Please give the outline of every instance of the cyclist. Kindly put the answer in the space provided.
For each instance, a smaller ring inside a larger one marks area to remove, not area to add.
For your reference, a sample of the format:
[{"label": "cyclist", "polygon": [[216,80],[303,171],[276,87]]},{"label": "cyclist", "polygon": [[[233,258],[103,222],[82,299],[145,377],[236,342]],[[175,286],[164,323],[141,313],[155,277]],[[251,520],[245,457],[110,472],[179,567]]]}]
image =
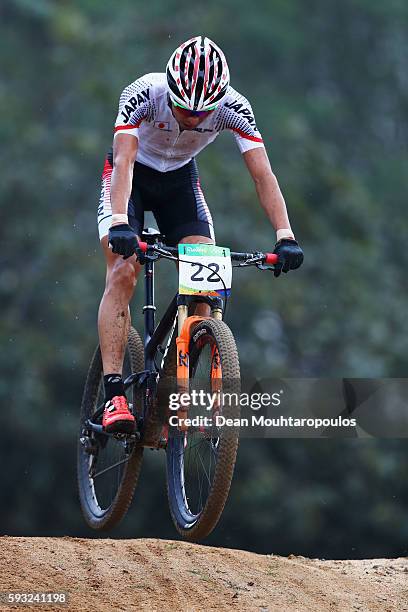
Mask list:
[{"label": "cyclist", "polygon": [[[195,156],[224,130],[232,131],[256,188],[259,201],[276,232],[277,238],[274,252],[280,257],[275,269],[275,275],[300,267],[304,256],[291,229],[284,199],[272,170],[249,101],[229,85],[229,70],[223,51],[207,37],[196,36],[181,44],[170,57],[165,73],[148,73],[126,87],[120,98],[113,145],[105,160],[98,214],[99,235],[107,264],[106,286],[99,309],[98,326],[104,373],[105,407],[102,424],[107,432],[129,432],[135,428],[135,419],[129,410],[123,386],[122,371],[125,347],[130,323],[129,305],[141,267],[134,254],[143,226],[144,210],[152,211],[160,230],[166,237],[166,243],[174,245],[180,242],[195,243],[214,243],[213,221],[201,187]],[[198,305],[196,312],[206,314],[206,305]]]}]

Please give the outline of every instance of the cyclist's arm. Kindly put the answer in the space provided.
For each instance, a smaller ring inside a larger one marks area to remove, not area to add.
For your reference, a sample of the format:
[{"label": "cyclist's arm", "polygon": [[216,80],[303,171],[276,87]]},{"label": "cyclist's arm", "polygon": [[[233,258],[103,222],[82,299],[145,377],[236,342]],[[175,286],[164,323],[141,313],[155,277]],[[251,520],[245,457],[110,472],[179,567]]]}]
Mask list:
[{"label": "cyclist's arm", "polygon": [[112,214],[127,214],[128,202],[131,194],[133,173],[133,166],[136,158],[138,146],[138,138],[134,135],[118,133],[114,138],[113,151],[113,169],[111,179],[111,196]]},{"label": "cyclist's arm", "polygon": [[[115,122],[113,150],[113,169],[111,179],[111,196],[112,214],[127,214],[128,202],[131,194],[133,174],[133,166],[136,158],[138,147],[138,137],[140,125],[149,113],[150,96],[149,89],[152,81],[145,75],[127,86],[123,91],[120,97],[117,117]],[[111,225],[121,224],[120,221]]]},{"label": "cyclist's arm", "polygon": [[254,182],[259,200],[267,216],[275,230],[284,229],[290,230],[287,237],[293,236],[286,208],[286,204],[278,184],[276,177],[272,171],[266,151],[264,147],[257,147],[244,152],[243,156],[248,169]]}]

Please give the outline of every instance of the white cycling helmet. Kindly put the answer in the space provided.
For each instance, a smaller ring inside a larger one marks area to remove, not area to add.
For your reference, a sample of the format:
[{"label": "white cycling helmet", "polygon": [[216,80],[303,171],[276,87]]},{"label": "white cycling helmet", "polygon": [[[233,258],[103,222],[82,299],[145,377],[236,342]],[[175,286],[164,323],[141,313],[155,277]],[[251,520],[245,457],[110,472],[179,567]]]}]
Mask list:
[{"label": "white cycling helmet", "polygon": [[229,84],[229,70],[223,51],[212,41],[206,37],[197,36],[186,41],[175,50],[168,62],[166,72],[170,97],[173,102],[185,108],[196,111],[204,111],[214,109],[225,95]]}]

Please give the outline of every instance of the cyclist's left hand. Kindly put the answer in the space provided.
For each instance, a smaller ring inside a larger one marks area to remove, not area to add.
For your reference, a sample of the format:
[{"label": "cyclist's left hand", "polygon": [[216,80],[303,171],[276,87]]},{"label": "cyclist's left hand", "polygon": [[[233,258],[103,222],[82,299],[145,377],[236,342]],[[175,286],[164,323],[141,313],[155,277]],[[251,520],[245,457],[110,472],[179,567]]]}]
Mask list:
[{"label": "cyclist's left hand", "polygon": [[299,246],[296,240],[284,238],[277,242],[275,246],[274,253],[278,255],[278,263],[274,267],[274,276],[278,278],[282,271],[286,274],[289,270],[298,268],[302,264],[304,257],[302,249]]}]

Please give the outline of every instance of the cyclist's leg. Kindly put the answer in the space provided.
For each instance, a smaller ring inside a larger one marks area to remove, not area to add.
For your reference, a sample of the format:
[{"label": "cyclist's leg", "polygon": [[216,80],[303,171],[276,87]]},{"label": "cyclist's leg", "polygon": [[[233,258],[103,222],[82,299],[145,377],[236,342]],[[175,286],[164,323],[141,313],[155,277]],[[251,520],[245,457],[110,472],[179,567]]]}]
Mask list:
[{"label": "cyclist's leg", "polygon": [[121,256],[113,254],[108,245],[108,237],[104,236],[101,240],[101,244],[107,264],[106,283],[99,309],[98,318],[98,327],[104,374],[115,373],[122,373],[123,361],[126,342],[130,326],[130,317],[129,304],[133,294],[141,267],[136,260],[136,255],[124,260]]},{"label": "cyclist's leg", "polygon": [[[98,221],[99,235],[107,266],[105,290],[100,305],[98,316],[98,327],[104,374],[122,373],[123,361],[126,342],[130,325],[130,319],[129,304],[133,294],[141,267],[136,260],[136,255],[124,260],[122,256],[113,254],[108,245],[108,233],[112,213],[110,199],[110,184],[112,169],[112,157],[110,152],[106,159],[104,171],[102,177],[102,189],[98,212]],[[139,236],[143,225],[143,208],[137,193],[133,189],[132,197],[128,207],[129,222]]]}]

